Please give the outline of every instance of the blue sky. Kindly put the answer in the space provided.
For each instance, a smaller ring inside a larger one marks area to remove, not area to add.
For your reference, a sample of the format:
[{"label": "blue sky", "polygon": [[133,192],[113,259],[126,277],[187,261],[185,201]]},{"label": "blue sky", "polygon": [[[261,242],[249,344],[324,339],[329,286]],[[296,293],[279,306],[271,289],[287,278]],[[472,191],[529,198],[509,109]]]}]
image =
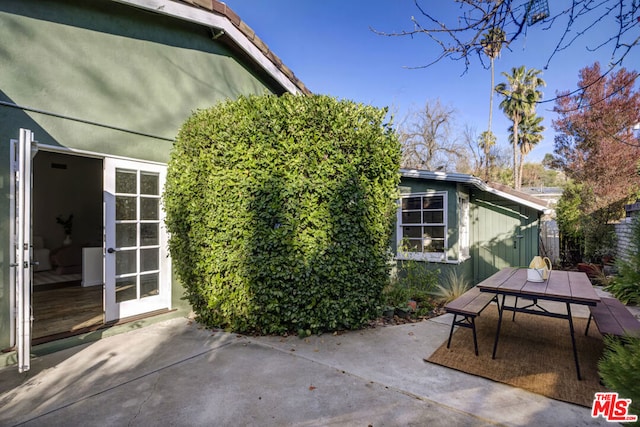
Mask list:
[{"label": "blue sky", "polygon": [[[421,17],[412,0],[227,0],[227,5],[233,9],[281,59],[311,91],[382,107],[387,106],[396,114],[396,123],[411,110],[419,109],[429,100],[436,100],[457,110],[455,127],[458,134],[467,125],[479,134],[487,128],[489,106],[490,72],[474,57],[467,73],[463,62],[445,59],[427,68],[409,69],[429,64],[440,51],[438,46],[426,37],[387,37],[375,34],[370,28],[388,32],[411,30],[411,16]],[[595,39],[614,27],[606,23],[588,33],[588,38],[580,38],[570,47],[552,59],[547,70],[543,69],[558,40],[560,26],[554,31],[545,31],[542,24],[528,28],[526,35],[517,41],[496,60],[496,84],[505,80],[500,73],[521,65],[542,70],[547,85],[543,90],[545,100],[553,99],[557,90],[574,90],[577,86],[579,70],[599,60],[604,68],[611,59],[612,49],[609,45],[594,52],[587,49],[597,46]],[[545,140],[527,157],[527,161],[541,161],[545,154],[553,151],[553,131],[551,127],[553,101],[538,106],[537,114],[544,117]],[[511,124],[498,107],[500,99],[496,94],[494,98],[493,130],[501,146],[508,146],[508,128]],[[435,16],[451,15],[451,0],[426,0],[421,3]],[[639,55],[631,53],[622,64],[629,69],[640,69]],[[555,7],[568,5],[568,0],[549,1],[552,15]]]}]

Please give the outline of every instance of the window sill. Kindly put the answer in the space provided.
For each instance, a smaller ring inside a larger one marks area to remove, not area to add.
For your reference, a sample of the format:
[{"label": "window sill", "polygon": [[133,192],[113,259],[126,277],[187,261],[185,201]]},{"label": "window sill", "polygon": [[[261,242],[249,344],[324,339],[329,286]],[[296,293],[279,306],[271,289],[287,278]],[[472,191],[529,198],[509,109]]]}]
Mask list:
[{"label": "window sill", "polygon": [[429,254],[417,253],[404,253],[402,254],[396,254],[395,260],[410,260],[432,262],[446,262],[445,253],[433,253]]},{"label": "window sill", "polygon": [[428,262],[444,264],[460,264],[470,259],[470,256],[459,259],[445,259],[444,254],[439,254],[435,256],[426,256],[423,254],[419,254],[396,254],[394,260],[398,261],[402,261],[411,260],[423,262]]}]

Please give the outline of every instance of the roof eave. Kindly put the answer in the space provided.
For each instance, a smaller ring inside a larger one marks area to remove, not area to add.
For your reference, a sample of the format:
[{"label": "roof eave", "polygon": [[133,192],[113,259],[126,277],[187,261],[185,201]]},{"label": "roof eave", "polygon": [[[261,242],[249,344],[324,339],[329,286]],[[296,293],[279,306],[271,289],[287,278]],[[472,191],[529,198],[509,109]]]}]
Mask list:
[{"label": "roof eave", "polygon": [[552,211],[546,206],[517,196],[492,187],[480,179],[472,175],[458,173],[436,172],[411,169],[400,169],[401,176],[409,178],[429,179],[434,180],[462,183],[472,185],[481,190],[518,203],[546,214]]}]

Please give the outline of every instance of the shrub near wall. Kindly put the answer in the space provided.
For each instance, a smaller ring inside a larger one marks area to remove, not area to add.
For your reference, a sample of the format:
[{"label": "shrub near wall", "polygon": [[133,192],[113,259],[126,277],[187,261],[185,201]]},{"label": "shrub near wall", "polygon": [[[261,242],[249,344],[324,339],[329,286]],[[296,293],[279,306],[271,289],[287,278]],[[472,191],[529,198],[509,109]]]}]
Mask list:
[{"label": "shrub near wall", "polygon": [[356,328],[377,314],[381,304],[381,291],[389,279],[388,248],[394,219],[400,150],[395,133],[383,121],[387,111],[325,96],[265,96],[241,97],[194,113],[181,128],[169,163],[165,202],[173,263],[199,321],[205,324],[242,332],[263,333],[297,332],[303,334],[346,328]]}]

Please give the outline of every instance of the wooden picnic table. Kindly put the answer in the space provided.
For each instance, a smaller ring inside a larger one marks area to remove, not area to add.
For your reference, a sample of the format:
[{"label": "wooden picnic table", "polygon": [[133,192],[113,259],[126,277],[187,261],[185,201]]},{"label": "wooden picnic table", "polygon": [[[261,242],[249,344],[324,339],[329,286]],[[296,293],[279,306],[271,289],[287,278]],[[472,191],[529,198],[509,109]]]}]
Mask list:
[{"label": "wooden picnic table", "polygon": [[[581,380],[571,309],[571,304],[576,304],[588,306],[596,306],[600,301],[587,275],[582,272],[552,270],[547,280],[543,282],[533,282],[527,281],[527,268],[504,268],[477,285],[480,291],[502,295],[502,302],[500,306],[498,323],[492,356],[495,360],[504,310],[516,312],[564,319],[568,320],[575,364],[578,379]],[[560,302],[565,304],[567,313],[561,313],[550,311],[538,305],[539,300]],[[523,307],[518,307],[518,300],[522,298],[533,301],[533,303]],[[505,304],[506,295],[516,297],[514,305]]]}]

